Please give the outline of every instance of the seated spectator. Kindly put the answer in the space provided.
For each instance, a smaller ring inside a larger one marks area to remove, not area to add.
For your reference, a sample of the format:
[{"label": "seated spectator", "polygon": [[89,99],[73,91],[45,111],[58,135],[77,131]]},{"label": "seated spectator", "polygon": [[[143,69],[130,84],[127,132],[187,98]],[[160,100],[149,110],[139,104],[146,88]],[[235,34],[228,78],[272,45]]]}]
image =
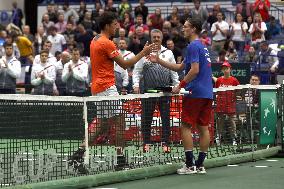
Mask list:
[{"label": "seated spectator", "polygon": [[30,26],[28,25],[24,25],[22,29],[23,33],[23,37],[24,36],[30,40],[32,42],[34,42],[35,38],[31,33],[30,30]]},{"label": "seated spectator", "polygon": [[260,45],[259,59],[257,63],[258,63],[258,69],[261,71],[269,72],[271,67],[277,63],[278,65],[277,51],[269,47],[268,43],[267,41],[263,41]]},{"label": "seated spectator", "polygon": [[169,21],[165,21],[163,24],[162,32],[163,34],[163,38],[162,45],[166,46],[166,42],[167,40],[172,38],[171,28],[172,30],[171,23]]},{"label": "seated spectator", "polygon": [[238,58],[238,54],[235,48],[235,45],[233,41],[231,40],[230,40],[226,42],[224,46],[224,48],[226,51],[226,56],[228,60],[229,63],[238,63],[239,59]]},{"label": "seated spectator", "polygon": [[149,36],[144,33],[143,32],[143,28],[140,26],[138,26],[135,31],[135,33],[130,39],[130,40],[129,44],[128,49],[134,53],[134,54],[138,54],[143,48],[147,41],[151,41],[150,40]]},{"label": "seated spectator", "polygon": [[65,32],[67,23],[64,18],[64,14],[63,13],[59,13],[58,17],[58,21],[55,25],[55,26],[57,29],[58,33],[63,34],[61,33]]},{"label": "seated spectator", "polygon": [[228,59],[226,56],[226,52],[227,54],[226,50],[222,49],[218,54],[218,56],[216,60],[217,63],[222,63],[229,60]]},{"label": "seated spectator", "polygon": [[162,30],[162,28],[164,20],[162,17],[161,13],[161,9],[160,8],[156,8],[154,14],[148,16],[147,25],[149,26],[151,30],[153,29],[157,29]]},{"label": "seated spectator", "polygon": [[117,38],[113,38],[114,43],[118,46],[120,40],[125,40],[128,45],[129,43],[129,39],[130,38],[126,37],[126,32],[124,28],[120,28],[119,31],[119,33]]},{"label": "seated spectator", "polygon": [[129,37],[133,35],[135,31],[135,28],[139,26],[144,28],[143,29],[143,30],[146,35],[149,35],[149,27],[145,24],[143,24],[143,16],[140,14],[136,16],[136,23],[130,27],[129,33],[128,36]]},{"label": "seated spectator", "polygon": [[256,53],[255,49],[252,45],[249,49],[248,53],[245,55],[244,62],[247,63],[256,63],[258,59],[258,57]]},{"label": "seated spectator", "polygon": [[266,23],[267,29],[266,33],[265,31],[265,36],[266,40],[274,39],[272,38],[280,34],[281,30],[281,28],[280,24],[277,23],[274,16],[271,16],[268,23]]},{"label": "seated spectator", "polygon": [[130,28],[134,23],[132,19],[131,14],[129,12],[125,12],[123,17],[120,22],[120,27],[125,29],[126,33],[127,37],[130,29]]},{"label": "seated spectator", "polygon": [[208,31],[207,30],[203,30],[201,33],[200,39],[203,45],[207,47],[211,45],[211,39],[212,38],[208,37]]}]

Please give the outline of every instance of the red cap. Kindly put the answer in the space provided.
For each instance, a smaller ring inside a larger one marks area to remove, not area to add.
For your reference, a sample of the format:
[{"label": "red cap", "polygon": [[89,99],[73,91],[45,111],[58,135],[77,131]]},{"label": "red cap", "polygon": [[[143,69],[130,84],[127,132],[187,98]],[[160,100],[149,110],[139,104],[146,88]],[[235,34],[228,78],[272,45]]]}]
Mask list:
[{"label": "red cap", "polygon": [[224,61],[224,64],[223,62],[222,67],[225,66],[226,67],[230,67],[231,69],[231,66],[228,61]]}]

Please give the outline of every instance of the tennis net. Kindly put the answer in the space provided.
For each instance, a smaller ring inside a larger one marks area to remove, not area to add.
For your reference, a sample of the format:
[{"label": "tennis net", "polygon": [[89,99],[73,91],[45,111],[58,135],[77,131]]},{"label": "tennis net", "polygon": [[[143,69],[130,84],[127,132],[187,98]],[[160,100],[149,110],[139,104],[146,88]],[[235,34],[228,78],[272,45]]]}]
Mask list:
[{"label": "tennis net", "polygon": [[[171,165],[184,162],[184,154],[179,130],[181,123],[180,119],[183,95],[173,95],[166,93],[151,93],[147,94],[101,97],[62,97],[19,95],[0,95],[0,187],[35,183],[63,179],[73,178],[86,175],[96,175],[113,172],[119,170],[119,157],[122,150],[125,160],[124,168],[135,170],[139,168],[149,168],[161,165]],[[252,86],[246,85],[234,87],[215,89],[214,94],[214,101],[209,128],[210,136],[210,148],[206,159],[212,159],[251,152],[250,161],[254,159],[254,152],[277,144],[276,137],[278,133],[275,126],[280,123],[278,111],[282,88],[278,86]],[[86,145],[82,163],[78,160],[75,165],[70,162],[82,144]],[[198,146],[199,134],[193,126],[194,153],[198,154]]]}]

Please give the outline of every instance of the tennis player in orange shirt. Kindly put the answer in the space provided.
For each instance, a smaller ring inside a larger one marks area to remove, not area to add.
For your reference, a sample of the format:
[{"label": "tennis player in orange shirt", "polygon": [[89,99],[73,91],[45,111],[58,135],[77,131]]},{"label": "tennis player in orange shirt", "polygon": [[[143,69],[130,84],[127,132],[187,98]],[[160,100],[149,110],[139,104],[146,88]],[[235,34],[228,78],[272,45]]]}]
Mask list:
[{"label": "tennis player in orange shirt", "polygon": [[[134,57],[125,61],[113,42],[109,39],[114,36],[119,26],[116,15],[111,12],[105,12],[101,17],[99,24],[101,29],[101,33],[94,37],[90,45],[90,52],[92,75],[91,91],[93,96],[114,96],[119,95],[115,85],[114,65],[114,61],[120,66],[125,69],[132,66],[143,57],[148,55],[156,49],[155,44],[148,45],[148,41],[144,46],[143,50]],[[104,102],[97,103],[97,122],[95,127],[89,129],[89,145],[101,134],[108,131],[111,126],[115,125],[116,135],[115,144],[117,148],[117,165],[118,169],[123,168],[126,164],[126,160],[123,151],[124,144],[123,135],[123,131],[125,127],[123,116],[121,114],[121,108],[119,108],[119,103],[112,101]],[[83,156],[85,152],[85,143],[83,143],[70,159],[71,162],[83,162]]]}]

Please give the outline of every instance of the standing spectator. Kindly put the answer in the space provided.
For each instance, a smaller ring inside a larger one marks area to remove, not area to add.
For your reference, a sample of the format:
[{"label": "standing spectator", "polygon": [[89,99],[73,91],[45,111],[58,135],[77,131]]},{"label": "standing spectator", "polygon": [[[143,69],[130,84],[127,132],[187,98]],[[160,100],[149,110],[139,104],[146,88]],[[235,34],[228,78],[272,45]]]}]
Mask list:
[{"label": "standing spectator", "polygon": [[57,27],[57,32],[61,34],[64,32],[65,32],[67,23],[65,20],[64,15],[63,13],[59,13],[58,17],[58,21],[55,25],[56,29]]},{"label": "standing spectator", "polygon": [[61,58],[58,62],[57,61],[55,65],[56,71],[56,78],[55,82],[57,90],[58,90],[59,96],[66,96],[66,84],[62,81],[62,77],[63,69],[64,65],[68,63],[70,60],[70,56],[69,52],[65,51],[61,53]]},{"label": "standing spectator", "polygon": [[62,34],[64,37],[67,43],[68,44],[76,39],[75,38],[76,33],[73,26],[73,23],[69,22],[68,22],[66,26],[66,28],[65,32],[62,33]]},{"label": "standing spectator", "polygon": [[13,8],[12,13],[11,20],[12,18],[12,23],[16,25],[17,27],[22,28],[22,22],[23,16],[24,18],[23,12],[19,7],[18,9],[17,3],[16,1],[12,3]]},{"label": "standing spectator", "polygon": [[[175,71],[172,71],[158,64],[153,63],[145,58],[143,58],[135,65],[133,73],[133,85],[134,93],[144,93],[150,89],[154,89],[158,87],[164,87],[172,85],[176,86],[179,84],[178,75]],[[169,146],[170,124],[170,101],[169,97],[162,97],[156,98],[142,99],[142,106],[141,125],[143,136],[143,143],[144,141],[143,151],[145,152],[149,151],[149,144],[151,144],[151,125],[156,105],[158,105],[162,119],[162,139],[161,139],[164,144],[164,152],[170,152]],[[157,54],[159,54],[159,58],[171,64],[176,64],[176,62],[172,51],[162,46],[162,32],[156,28],[151,31],[151,41],[156,44],[159,48]]]},{"label": "standing spectator", "polygon": [[74,16],[75,21],[77,22],[79,20],[79,16],[75,10],[69,7],[69,2],[67,1],[66,0],[63,6],[63,11],[64,17],[66,20],[67,22],[67,20],[71,15]]},{"label": "standing spectator", "polygon": [[187,19],[192,17],[190,8],[188,7],[190,6],[185,6],[183,10],[183,14],[182,12],[180,19],[181,24],[184,24]]},{"label": "standing spectator", "polygon": [[88,76],[88,64],[80,59],[80,50],[75,48],[74,48],[72,52],[72,58],[68,63],[64,64],[64,66],[62,76],[62,81],[67,84],[66,85],[66,92],[67,96],[81,96],[79,97],[85,96],[86,88],[86,84]]},{"label": "standing spectator", "polygon": [[247,2],[247,0],[241,0],[241,2],[237,4],[236,9],[236,14],[241,14],[242,17],[244,22],[246,22],[248,17],[253,16],[253,12],[252,5],[251,3]]},{"label": "standing spectator", "polygon": [[243,21],[242,15],[239,13],[237,13],[235,22],[231,25],[231,37],[234,43],[239,56],[242,57],[245,45],[246,36],[248,28],[247,23]]},{"label": "standing spectator", "polygon": [[22,29],[23,33],[23,36],[27,38],[33,43],[35,39],[33,35],[31,34],[30,30],[30,26],[28,25],[24,25]]},{"label": "standing spectator", "polygon": [[194,9],[191,10],[191,15],[192,17],[200,19],[203,24],[203,28],[206,28],[208,16],[208,12],[207,9],[200,5],[201,4],[201,0],[194,0]]},{"label": "standing spectator", "polygon": [[256,0],[253,6],[253,9],[254,13],[260,13],[261,17],[264,22],[268,22],[269,20],[269,15],[270,5],[270,1],[268,0]]},{"label": "standing spectator", "polygon": [[113,6],[113,0],[107,0],[107,3],[105,7],[105,11],[111,11],[112,12],[117,13],[117,9]]},{"label": "standing spectator", "polygon": [[5,55],[0,59],[0,94],[15,94],[16,92],[16,79],[20,77],[21,71],[21,65],[19,61],[13,56],[13,45],[11,44],[5,43],[4,46],[5,51]]},{"label": "standing spectator", "polygon": [[[116,63],[115,63],[114,67],[116,83],[116,87],[119,93],[122,94],[127,94],[128,87],[129,83],[129,79],[128,70],[121,67]],[[124,60],[126,60],[130,59],[135,56],[131,51],[127,51],[127,43],[125,40],[121,39],[119,42],[118,46],[120,54],[123,56]],[[131,69],[133,68],[128,68]],[[131,78],[132,80],[132,77]]]},{"label": "standing spectator", "polygon": [[217,15],[217,17],[218,21],[213,24],[211,29],[212,35],[212,50],[215,51],[220,52],[224,47],[224,45],[226,41],[229,29],[229,26],[227,22],[223,20],[223,17],[222,12],[219,12]]},{"label": "standing spectator", "polygon": [[53,95],[53,88],[56,75],[56,73],[54,65],[50,63],[49,64],[47,60],[48,58],[49,52],[45,50],[42,50],[40,53],[40,63],[36,64],[32,67],[31,78],[31,83],[34,87],[34,91],[33,94],[38,95]]},{"label": "standing spectator", "polygon": [[131,3],[128,2],[128,0],[121,0],[121,2],[118,7],[118,13],[120,18],[124,18],[123,17],[126,12],[130,13],[132,12],[132,8]]},{"label": "standing spectator", "polygon": [[83,0],[81,1],[80,2],[80,6],[78,11],[77,12],[77,13],[79,17],[78,23],[79,22],[80,23],[84,18],[85,14],[88,10],[87,9],[86,4]]},{"label": "standing spectator", "polygon": [[213,24],[218,21],[217,16],[218,13],[221,12],[220,4],[214,4],[212,11],[209,15],[208,19],[207,20],[208,26],[207,30],[209,31],[212,27]]},{"label": "standing spectator", "polygon": [[254,22],[250,25],[249,32],[251,35],[251,44],[255,46],[256,49],[258,49],[258,46],[260,42],[265,41],[265,37],[264,33],[268,30],[267,29],[265,22],[263,22],[260,14],[259,13],[255,13],[254,18]]},{"label": "standing spectator", "polygon": [[[221,142],[222,138],[225,134],[224,135],[224,130],[226,115],[229,119],[229,130],[231,135],[232,143],[233,145],[237,145],[237,141],[236,140],[237,136],[236,131],[236,124],[234,119],[236,118],[236,95],[234,91],[228,91],[230,90],[226,91],[221,91],[217,92],[216,108],[217,118],[218,118],[217,123],[217,128],[218,132],[216,140],[217,143]],[[231,65],[227,62],[225,61],[222,65],[221,69],[224,75],[220,77],[215,80],[215,78],[212,78],[216,81],[215,86],[216,88],[223,87],[236,86],[240,84],[238,80],[235,77],[231,76]]]},{"label": "standing spectator", "polygon": [[92,15],[90,14],[93,14],[89,11],[86,11],[84,17],[84,19],[79,23],[83,25],[86,30],[90,30],[94,31],[94,35],[96,35],[99,31],[97,23],[95,20],[92,20]]},{"label": "standing spectator", "polygon": [[47,38],[52,44],[52,47],[50,51],[52,55],[55,55],[55,52],[58,51],[62,52],[66,47],[66,41],[63,35],[58,33],[57,32],[57,28],[54,26],[53,26],[49,28],[50,34]]},{"label": "standing spectator", "polygon": [[143,17],[143,23],[145,24],[147,20],[148,14],[148,8],[149,7],[145,6],[145,0],[139,0],[139,4],[136,8],[135,6],[134,14],[135,12],[135,17],[139,16],[137,15],[142,15]]},{"label": "standing spectator", "polygon": [[[57,62],[56,57],[52,54],[50,52],[52,45],[53,44],[49,41],[48,40],[44,41],[44,42],[42,46],[42,50],[44,50],[48,52],[47,63],[52,64],[56,63]],[[39,54],[37,55],[36,55],[33,62],[33,66],[37,64],[40,64],[41,59],[40,58],[40,54]]]},{"label": "standing spectator", "polygon": [[162,28],[164,20],[162,17],[161,13],[161,9],[160,8],[156,8],[155,11],[155,13],[149,16],[148,19],[147,24],[150,28],[151,29],[157,29],[162,30]]},{"label": "standing spectator", "polygon": [[48,32],[50,27],[53,26],[54,26],[54,22],[53,22],[49,20],[49,15],[48,14],[44,14],[42,17],[42,25],[44,29],[45,34],[48,35],[50,34]]},{"label": "standing spectator", "polygon": [[81,54],[83,55],[81,56],[86,56],[90,57],[90,42],[92,41],[93,37],[93,32],[89,30],[86,30],[84,26],[82,24],[78,24],[77,28],[79,33],[78,32],[76,36],[75,37],[75,42],[76,40],[77,44],[81,44],[83,48],[83,50]]},{"label": "standing spectator", "polygon": [[48,14],[49,18],[49,20],[53,22],[54,23],[56,23],[58,20],[58,14],[56,13],[59,13],[55,11],[55,5],[50,3],[50,4],[47,5],[47,12],[44,14]]}]

